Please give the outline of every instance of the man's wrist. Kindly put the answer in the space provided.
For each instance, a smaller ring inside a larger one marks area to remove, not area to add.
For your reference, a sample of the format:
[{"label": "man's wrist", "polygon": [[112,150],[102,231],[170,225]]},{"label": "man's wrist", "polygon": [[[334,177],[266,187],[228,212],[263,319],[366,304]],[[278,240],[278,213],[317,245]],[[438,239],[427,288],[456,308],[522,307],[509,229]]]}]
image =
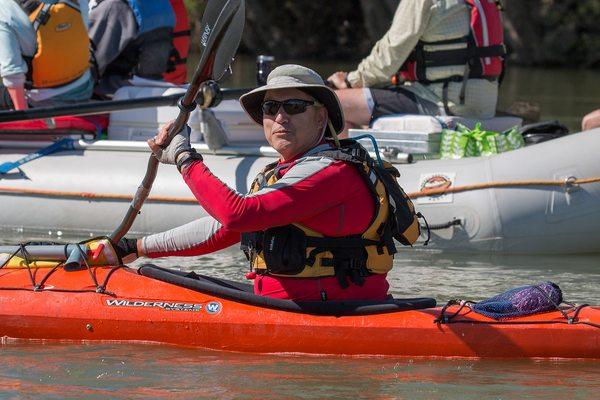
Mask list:
[{"label": "man's wrist", "polygon": [[176,164],[180,173],[185,166],[192,162],[197,161],[202,161],[203,159],[201,154],[197,153],[195,149],[191,149],[193,150],[183,152],[176,156]]}]

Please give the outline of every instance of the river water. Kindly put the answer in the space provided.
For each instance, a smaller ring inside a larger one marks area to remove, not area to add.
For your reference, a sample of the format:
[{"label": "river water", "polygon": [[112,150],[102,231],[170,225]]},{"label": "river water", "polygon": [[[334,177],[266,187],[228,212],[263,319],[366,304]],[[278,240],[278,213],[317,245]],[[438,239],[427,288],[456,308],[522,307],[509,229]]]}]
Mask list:
[{"label": "river water", "polygon": [[[3,367],[0,371],[0,398],[98,399],[111,398],[175,398],[266,399],[287,398],[310,399],[338,398],[393,399],[519,399],[527,398],[556,399],[595,399],[600,388],[600,361],[530,360],[432,360],[394,357],[386,358],[329,357],[274,355],[252,355],[201,350],[160,345],[35,343],[4,341],[1,345]],[[398,296],[429,296],[437,298],[440,304],[452,298],[479,300],[513,287],[549,280],[558,283],[570,302],[600,304],[600,256],[499,256],[437,253],[421,251],[402,251],[390,276],[391,292]],[[236,250],[230,249],[218,254],[192,258],[174,258],[154,261],[159,265],[201,271],[205,274],[243,281],[245,261]],[[138,260],[131,265],[138,265],[148,260]]]},{"label": "river water", "polygon": [[[34,343],[4,341],[0,343],[3,367],[0,371],[0,398],[94,399],[115,398],[177,398],[264,399],[287,398],[310,399],[335,398],[400,399],[519,399],[525,398],[556,399],[596,399],[600,390],[600,361],[529,360],[517,361],[482,360],[429,360],[405,358],[370,358],[251,355],[154,345]],[[390,279],[392,293],[398,296],[434,296],[440,304],[454,298],[480,300],[513,287],[550,280],[560,285],[568,302],[600,304],[600,255],[562,256],[514,256],[451,254],[404,250],[397,258]],[[600,106],[600,74],[594,71],[546,70],[511,68],[501,89],[500,108],[518,100],[534,101],[540,103],[543,119],[558,119],[577,132],[583,114]],[[228,250],[220,254],[194,258],[159,260],[158,265],[195,269],[209,275],[241,280],[245,271],[245,262],[236,250]],[[236,63],[233,76],[226,80],[225,86],[248,86],[254,83],[254,62],[247,59]],[[347,66],[319,61],[306,63],[324,75]]]}]

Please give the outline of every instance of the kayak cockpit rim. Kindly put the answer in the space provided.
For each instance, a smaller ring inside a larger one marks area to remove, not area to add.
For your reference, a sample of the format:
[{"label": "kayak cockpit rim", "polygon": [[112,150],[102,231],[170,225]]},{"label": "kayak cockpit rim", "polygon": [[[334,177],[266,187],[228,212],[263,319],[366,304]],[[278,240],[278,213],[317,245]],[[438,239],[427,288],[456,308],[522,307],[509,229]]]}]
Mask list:
[{"label": "kayak cockpit rim", "polygon": [[436,307],[436,300],[432,298],[389,299],[384,301],[307,301],[303,302],[277,299],[254,294],[251,285],[200,275],[193,272],[187,272],[168,269],[151,264],[144,264],[138,270],[138,274],[160,281],[229,300],[259,307],[304,314],[327,316],[352,316],[391,313],[395,312],[431,308]]}]

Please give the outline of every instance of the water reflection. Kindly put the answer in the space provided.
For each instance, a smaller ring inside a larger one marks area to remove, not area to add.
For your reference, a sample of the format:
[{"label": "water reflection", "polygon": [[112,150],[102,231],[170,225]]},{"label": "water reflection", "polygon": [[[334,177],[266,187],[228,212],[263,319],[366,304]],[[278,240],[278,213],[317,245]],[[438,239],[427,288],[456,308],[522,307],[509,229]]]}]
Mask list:
[{"label": "water reflection", "polygon": [[21,397],[25,393],[31,397],[100,399],[105,398],[171,398],[268,399],[291,398],[313,399],[336,398],[381,399],[399,398],[456,399],[500,398],[504,399],[539,398],[593,398],[600,386],[597,380],[599,366],[596,362],[442,360],[310,357],[286,355],[275,356],[209,352],[200,350],[148,345],[49,345],[14,344],[2,347],[4,367],[0,373],[0,392],[7,397]]},{"label": "water reflection", "polygon": [[[317,357],[293,355],[259,355],[219,352],[148,344],[89,344],[29,342],[4,340],[1,345],[3,367],[0,373],[0,398],[42,397],[48,399],[76,398],[87,399],[145,399],[149,398],[182,399],[269,399],[290,398],[313,399],[336,398],[377,399],[451,399],[594,398],[599,389],[600,362],[594,361],[567,361],[433,360],[406,358]],[[402,250],[390,278],[393,293],[398,296],[418,295],[435,297],[441,302],[457,297],[477,300],[516,286],[547,280],[557,282],[563,289],[567,300],[599,304],[600,256],[514,256],[454,254]],[[171,258],[151,261],[159,265],[199,271],[205,274],[242,281],[247,266],[238,249],[231,248],[219,254],[188,258]],[[150,260],[140,258],[132,266],[137,266]]]}]

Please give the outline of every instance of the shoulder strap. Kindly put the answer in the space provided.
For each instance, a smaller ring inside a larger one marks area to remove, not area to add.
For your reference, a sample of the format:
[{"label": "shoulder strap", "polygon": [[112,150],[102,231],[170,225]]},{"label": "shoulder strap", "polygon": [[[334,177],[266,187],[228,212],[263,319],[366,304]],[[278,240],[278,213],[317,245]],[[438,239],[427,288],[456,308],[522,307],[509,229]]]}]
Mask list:
[{"label": "shoulder strap", "polygon": [[50,9],[53,5],[54,4],[42,3],[43,4],[44,4],[33,22],[33,28],[36,33],[41,25],[45,25],[48,21],[50,15],[49,13]]},{"label": "shoulder strap", "polygon": [[34,31],[38,31],[39,27],[46,24],[50,16],[50,10],[53,5],[60,4],[64,4],[74,9],[78,12],[80,12],[79,4],[73,2],[68,0],[61,0],[54,3],[46,3],[42,1],[36,0],[26,0],[19,3],[21,7],[28,15],[32,13],[41,3],[43,6],[32,23]]},{"label": "shoulder strap", "polygon": [[331,149],[320,151],[314,154],[315,156],[319,156],[331,158],[337,160],[361,164],[365,162],[371,163],[372,160],[367,150],[358,142],[352,139],[344,139],[340,141],[340,148]]}]

